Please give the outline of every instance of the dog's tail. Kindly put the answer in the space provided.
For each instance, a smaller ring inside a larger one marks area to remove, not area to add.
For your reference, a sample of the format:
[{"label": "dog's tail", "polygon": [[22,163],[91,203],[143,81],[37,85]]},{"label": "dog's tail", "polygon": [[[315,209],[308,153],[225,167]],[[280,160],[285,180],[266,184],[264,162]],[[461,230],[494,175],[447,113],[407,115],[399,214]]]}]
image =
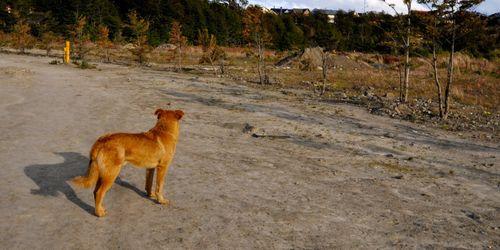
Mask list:
[{"label": "dog's tail", "polygon": [[76,185],[85,188],[89,188],[95,185],[99,177],[99,168],[96,161],[91,158],[89,162],[89,165],[86,176],[78,176],[72,179],[71,181]]}]

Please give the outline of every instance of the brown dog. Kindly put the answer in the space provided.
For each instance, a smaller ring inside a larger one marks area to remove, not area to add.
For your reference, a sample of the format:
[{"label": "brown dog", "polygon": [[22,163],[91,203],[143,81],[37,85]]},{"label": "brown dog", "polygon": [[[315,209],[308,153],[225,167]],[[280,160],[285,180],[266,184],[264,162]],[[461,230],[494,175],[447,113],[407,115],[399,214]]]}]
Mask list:
[{"label": "brown dog", "polygon": [[[96,141],[91,149],[89,167],[87,171],[87,176],[80,176],[73,179],[72,182],[77,185],[87,188],[95,185],[94,193],[95,203],[95,214],[100,217],[104,216],[106,212],[102,204],[105,195],[114,182],[124,164],[128,162],[138,167],[146,168],[146,191],[149,197],[153,197],[161,204],[167,204],[168,200],[163,197],[164,178],[167,172],[174,155],[179,132],[179,121],[184,115],[183,111],[179,110],[166,110],[158,109],[155,113],[158,119],[156,125],[147,132],[135,134],[121,133],[110,134],[102,136]],[[153,180],[155,169],[157,169],[156,184],[156,188],[154,194],[152,191]]]}]

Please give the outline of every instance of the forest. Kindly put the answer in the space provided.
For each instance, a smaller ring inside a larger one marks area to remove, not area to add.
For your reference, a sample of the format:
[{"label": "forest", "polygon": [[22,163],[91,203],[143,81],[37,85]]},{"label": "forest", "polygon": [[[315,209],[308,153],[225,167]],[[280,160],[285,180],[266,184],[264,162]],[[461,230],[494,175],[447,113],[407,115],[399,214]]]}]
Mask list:
[{"label": "forest", "polygon": [[[144,1],[134,0],[70,0],[66,1],[54,0],[15,0],[0,2],[0,31],[7,33],[14,31],[18,23],[29,24],[29,34],[41,40],[44,33],[50,32],[57,36],[70,39],[75,35],[71,32],[81,16],[86,18],[84,29],[90,40],[94,41],[98,40],[100,27],[106,27],[109,31],[110,40],[121,43],[133,41],[135,35],[129,24],[129,15],[132,11],[148,22],[147,43],[154,47],[169,41],[173,23],[177,21],[182,25],[182,33],[187,39],[188,44],[199,45],[199,34],[205,30],[214,35],[219,45],[228,46],[244,46],[250,44],[252,39],[244,34],[244,19],[246,10],[249,5],[246,1],[228,0],[148,0]],[[335,22],[330,23],[324,14],[313,11],[310,15],[292,14],[278,14],[264,11],[260,21],[266,32],[266,47],[281,51],[301,49],[314,46],[320,46],[331,50],[364,52],[389,54],[402,52],[403,48],[394,44],[400,34],[399,30],[405,27],[406,16],[374,12],[360,13],[338,10],[335,15]],[[461,34],[456,38],[455,50],[464,52],[476,57],[492,59],[498,55],[500,22],[498,14],[487,16],[483,14],[464,10],[454,15],[456,26],[456,34]],[[412,55],[429,55],[432,49],[423,37],[428,33],[430,12],[412,11],[410,15],[412,26]],[[447,32],[440,32],[438,50],[447,50],[450,46]],[[450,30],[443,27],[442,31]]]}]

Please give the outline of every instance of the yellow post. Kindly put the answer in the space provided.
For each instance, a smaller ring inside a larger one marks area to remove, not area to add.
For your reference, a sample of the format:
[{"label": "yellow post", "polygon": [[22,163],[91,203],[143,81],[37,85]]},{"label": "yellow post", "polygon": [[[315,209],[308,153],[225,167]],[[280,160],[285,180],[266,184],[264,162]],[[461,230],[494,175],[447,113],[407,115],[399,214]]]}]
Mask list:
[{"label": "yellow post", "polygon": [[70,42],[68,41],[66,41],[64,51],[64,63],[69,64],[70,60]]}]

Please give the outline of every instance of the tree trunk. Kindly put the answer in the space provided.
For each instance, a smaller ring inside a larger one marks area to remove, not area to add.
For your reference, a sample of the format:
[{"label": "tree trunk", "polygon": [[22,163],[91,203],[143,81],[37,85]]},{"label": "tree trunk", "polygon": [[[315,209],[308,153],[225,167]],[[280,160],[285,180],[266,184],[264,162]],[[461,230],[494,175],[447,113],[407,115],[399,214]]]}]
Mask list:
[{"label": "tree trunk", "polygon": [[265,82],[265,81],[264,77],[265,73],[263,70],[263,51],[262,42],[260,38],[260,36],[257,41],[258,51],[258,68],[259,80],[260,84],[264,84]]},{"label": "tree trunk", "polygon": [[258,45],[258,70],[259,80],[260,84],[263,84],[262,67],[261,66],[261,46],[259,42]]},{"label": "tree trunk", "polygon": [[441,85],[439,81],[438,70],[437,64],[436,47],[436,43],[437,42],[433,41],[433,61],[432,65],[433,67],[434,81],[436,85],[437,89],[438,102],[439,108],[439,115],[442,119],[443,117],[443,113],[442,94],[442,90]]},{"label": "tree trunk", "polygon": [[214,63],[214,61],[212,57],[212,54],[210,54],[209,57],[210,65],[211,65],[214,72],[214,75],[217,76],[217,69]]},{"label": "tree trunk", "polygon": [[399,82],[399,99],[402,103],[403,102],[404,96],[404,89],[403,72],[402,74],[403,68],[401,63],[398,63]]},{"label": "tree trunk", "polygon": [[219,62],[219,66],[221,75],[224,75],[225,71],[224,66],[224,61],[222,58]]},{"label": "tree trunk", "polygon": [[[453,14],[452,19],[452,30],[451,47],[449,59],[448,63],[447,82],[445,90],[444,103],[444,110],[443,119],[447,119],[449,112],[449,94],[451,85],[453,81],[453,61],[454,57],[455,41],[456,32],[455,31],[455,18]],[[453,13],[453,8],[452,11]]]},{"label": "tree trunk", "polygon": [[178,55],[177,70],[180,71],[181,71],[182,55],[182,50],[180,44],[178,47]]},{"label": "tree trunk", "polygon": [[[404,89],[403,102],[405,102],[405,104],[408,100],[409,90],[409,77],[410,71],[409,46],[407,46],[406,49],[405,61],[404,70]],[[409,43],[409,36],[407,40]]]},{"label": "tree trunk", "polygon": [[322,54],[322,77],[323,81],[322,88],[320,94],[321,95],[323,95],[325,93],[326,89],[327,78],[328,68],[328,63],[327,61],[328,57],[327,57],[328,55],[326,51],[325,50]]},{"label": "tree trunk", "polygon": [[408,1],[407,6],[408,10],[407,21],[407,31],[405,45],[405,62],[404,83],[404,95],[403,102],[407,102],[408,101],[409,89],[409,84],[410,64],[410,44],[411,24],[411,1]]},{"label": "tree trunk", "polygon": [[110,61],[110,51],[107,47],[105,50],[106,62],[109,63]]}]

